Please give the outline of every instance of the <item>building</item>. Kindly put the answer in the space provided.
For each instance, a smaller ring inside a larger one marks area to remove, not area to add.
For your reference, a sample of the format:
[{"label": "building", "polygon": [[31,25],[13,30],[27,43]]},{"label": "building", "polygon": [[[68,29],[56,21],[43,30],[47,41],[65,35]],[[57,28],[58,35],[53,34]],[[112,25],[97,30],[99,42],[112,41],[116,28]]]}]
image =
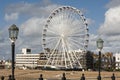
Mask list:
[{"label": "building", "polygon": [[22,53],[18,54],[16,54],[16,67],[23,68],[24,67],[35,68],[37,66],[37,62],[39,59],[40,54],[33,54],[31,53],[31,49],[23,48],[22,51]]},{"label": "building", "polygon": [[116,53],[115,55],[114,53],[115,61],[115,67],[116,69],[120,69],[120,53]]},{"label": "building", "polygon": [[[51,52],[54,52],[52,50],[48,49],[47,50],[46,54],[44,53],[40,53],[40,59],[38,61],[38,67],[42,68],[51,69],[66,69],[64,68],[69,69],[72,69],[70,68],[71,66],[72,65],[74,69],[81,68],[83,67],[81,66],[83,62],[83,55],[82,57],[83,53],[82,54],[83,51],[79,49],[80,50],[69,51],[69,54],[71,53],[71,55],[69,55],[70,56],[66,55],[67,56],[69,56],[67,57],[66,56],[66,60],[65,60],[65,56],[64,58],[63,56],[64,55],[60,54],[62,53],[57,50],[55,50],[55,54],[53,56]],[[78,60],[76,60],[77,57]],[[63,58],[61,58],[61,57],[63,57]],[[70,57],[69,59],[68,57],[69,57]],[[67,65],[67,68],[66,67]]]},{"label": "building", "polygon": [[40,53],[40,56],[38,62],[37,60],[38,65],[37,63],[38,67],[43,68],[44,68],[45,64],[46,66],[47,60],[47,59],[44,53]]},{"label": "building", "polygon": [[[104,53],[101,53],[101,69],[107,71],[111,71],[115,70],[115,60],[112,52],[108,52]],[[99,54],[94,54],[96,53],[93,54],[94,62],[93,69],[96,70],[98,70],[99,66]]]},{"label": "building", "polygon": [[5,60],[0,60],[0,69],[5,69]]}]

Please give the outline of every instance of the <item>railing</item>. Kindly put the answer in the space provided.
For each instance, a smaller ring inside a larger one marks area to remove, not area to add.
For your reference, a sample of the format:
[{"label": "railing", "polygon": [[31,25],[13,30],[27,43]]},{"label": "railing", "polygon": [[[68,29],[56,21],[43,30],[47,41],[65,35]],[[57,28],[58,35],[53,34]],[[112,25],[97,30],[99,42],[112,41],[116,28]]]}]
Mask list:
[{"label": "railing", "polygon": [[[16,80],[99,80],[97,77],[85,77],[85,75],[83,73],[79,79],[68,79],[66,78],[66,74],[64,73],[63,72],[61,79],[44,79],[42,74],[40,74],[40,77],[36,79],[37,78],[18,78],[17,76]],[[114,72],[112,76],[111,74],[111,77],[101,77],[101,80],[120,80],[120,77],[116,77],[114,74]],[[1,76],[1,80],[12,80],[11,75],[7,76]]]}]

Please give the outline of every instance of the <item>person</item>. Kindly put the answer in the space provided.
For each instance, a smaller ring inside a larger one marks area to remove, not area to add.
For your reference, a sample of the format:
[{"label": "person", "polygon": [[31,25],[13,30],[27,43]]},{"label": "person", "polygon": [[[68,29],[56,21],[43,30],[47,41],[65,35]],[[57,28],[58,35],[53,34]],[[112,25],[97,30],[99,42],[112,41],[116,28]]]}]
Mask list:
[{"label": "person", "polygon": [[4,76],[3,77],[2,75],[1,80],[4,80]]},{"label": "person", "polygon": [[40,74],[40,76],[39,80],[43,80],[42,74]]},{"label": "person", "polygon": [[111,77],[112,80],[115,80],[115,76],[113,72],[113,75]]},{"label": "person", "polygon": [[65,73],[63,73],[63,75],[62,80],[66,80]]},{"label": "person", "polygon": [[83,73],[82,76],[80,80],[85,80],[85,77]]},{"label": "person", "polygon": [[9,75],[9,79],[7,80],[12,80],[12,77],[13,76]]}]

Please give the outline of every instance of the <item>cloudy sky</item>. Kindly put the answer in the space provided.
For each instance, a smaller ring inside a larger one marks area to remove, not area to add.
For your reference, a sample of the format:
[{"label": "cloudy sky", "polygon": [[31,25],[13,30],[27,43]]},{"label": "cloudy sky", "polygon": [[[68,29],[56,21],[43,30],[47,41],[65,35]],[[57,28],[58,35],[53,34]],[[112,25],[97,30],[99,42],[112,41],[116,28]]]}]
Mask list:
[{"label": "cloudy sky", "polygon": [[43,27],[47,18],[53,10],[61,6],[71,6],[76,8],[82,11],[86,17],[89,23],[89,30],[90,36],[89,40],[90,40],[88,49],[92,51],[96,51],[96,41],[100,36],[104,41],[104,45],[103,52],[119,52],[120,50],[120,0],[0,0],[0,59],[6,58],[4,59],[10,59],[11,57],[11,43],[8,37],[8,29],[12,24],[16,24],[19,28],[20,30],[18,38],[16,42],[16,53],[20,53],[22,48],[30,48],[32,49],[32,53],[38,53],[43,51],[42,48],[41,34],[43,29]]}]

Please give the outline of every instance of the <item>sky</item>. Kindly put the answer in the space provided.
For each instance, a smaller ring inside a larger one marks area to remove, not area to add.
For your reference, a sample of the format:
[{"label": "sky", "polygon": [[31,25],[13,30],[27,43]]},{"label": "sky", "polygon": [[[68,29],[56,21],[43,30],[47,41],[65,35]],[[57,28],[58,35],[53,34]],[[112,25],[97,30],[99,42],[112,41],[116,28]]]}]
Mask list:
[{"label": "sky", "polygon": [[19,29],[19,33],[18,38],[15,43],[16,43],[16,53],[21,53],[21,49],[24,48],[30,48],[32,51],[32,53],[39,53],[43,51],[41,43],[42,42],[41,39],[43,27],[48,17],[54,9],[56,9],[61,6],[71,6],[76,8],[82,11],[84,15],[87,19],[89,24],[88,26],[89,28],[89,32],[90,36],[89,39],[88,50],[95,52],[97,52],[96,44],[96,40],[101,37],[104,41],[104,46],[102,52],[111,52],[115,53],[120,51],[120,28],[120,0],[0,0],[0,59],[6,58],[4,59],[10,59],[11,57],[11,43],[9,39],[8,33],[8,29],[12,24],[16,24]]}]

